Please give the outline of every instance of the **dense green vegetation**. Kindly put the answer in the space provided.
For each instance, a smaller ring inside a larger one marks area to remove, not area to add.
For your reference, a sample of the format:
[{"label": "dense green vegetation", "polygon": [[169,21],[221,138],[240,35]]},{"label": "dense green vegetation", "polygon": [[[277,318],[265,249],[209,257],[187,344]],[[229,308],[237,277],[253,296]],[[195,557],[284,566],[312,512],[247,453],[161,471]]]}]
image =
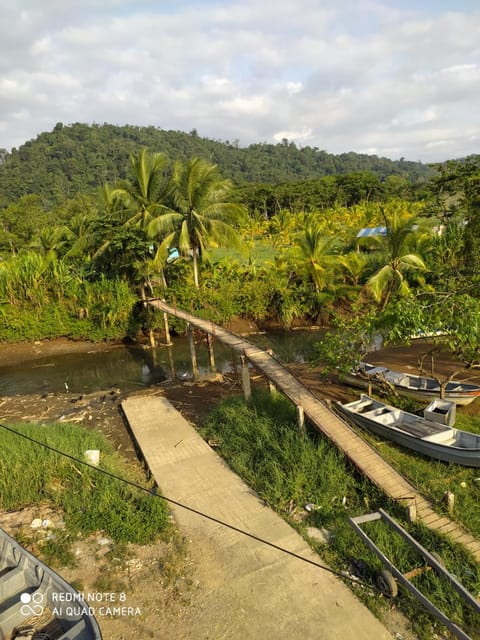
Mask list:
[{"label": "dense green vegetation", "polygon": [[[347,518],[383,508],[396,517],[425,548],[439,553],[448,568],[457,575],[472,593],[478,593],[480,586],[479,566],[461,548],[421,526],[411,526],[402,520],[402,510],[388,500],[370,483],[356,474],[336,448],[314,431],[305,437],[300,436],[295,421],[295,412],[288,400],[279,395],[274,399],[259,393],[248,406],[240,399],[227,400],[215,409],[202,427],[203,436],[219,441],[218,451],[228,462],[264,500],[304,534],[308,526],[325,527],[333,534],[328,545],[319,547],[320,554],[338,571],[352,571],[352,560],[364,559],[367,566],[366,580],[372,584],[373,591],[357,588],[355,593],[381,614],[383,600],[375,589],[374,573],[383,568],[379,560],[364,544],[347,523]],[[474,638],[478,638],[479,619],[440,576],[430,572],[414,579],[415,585],[435,604]],[[381,523],[371,523],[363,528],[381,550],[404,572],[423,564],[421,557],[397,535]],[[441,627],[417,602],[401,589],[396,604],[411,621],[420,638],[437,637]],[[409,462],[401,467],[414,480],[426,472],[426,466],[432,464],[412,455],[402,454]],[[433,466],[434,471],[441,466],[448,470],[449,482],[439,474],[438,486],[433,485],[434,472],[427,472],[432,482],[426,493],[437,501],[439,489],[458,480],[450,467],[439,464]],[[467,469],[465,477],[469,476],[466,492],[479,491],[474,486],[474,472]],[[306,516],[302,521],[293,516],[302,512]],[[303,510],[306,504],[312,505],[308,514]],[[469,513],[459,514],[460,521],[465,515],[470,523]],[[465,503],[467,512],[473,507]]]},{"label": "dense green vegetation", "polygon": [[236,142],[213,140],[201,137],[195,132],[167,131],[154,127],[73,124],[68,126],[58,123],[52,132],[46,132],[9,153],[0,151],[0,206],[11,204],[23,195],[36,194],[49,206],[61,204],[81,193],[88,193],[107,182],[113,182],[126,177],[130,154],[136,154],[144,147],[153,152],[161,152],[172,159],[186,161],[195,155],[219,166],[222,174],[238,185],[249,183],[284,183],[359,172],[368,172],[381,179],[398,176],[412,182],[420,182],[432,175],[432,169],[419,163],[402,160],[396,162],[374,156],[346,153],[336,156],[312,147],[299,148],[287,140],[275,145],[262,143],[243,148]]},{"label": "dense green vegetation", "polygon": [[[62,548],[62,560],[72,560],[68,553],[69,546],[74,543],[77,534],[88,535],[101,530],[116,543],[130,542],[144,544],[154,541],[169,529],[168,511],[164,502],[132,487],[20,437],[2,428],[2,454],[0,481],[0,509],[5,510],[17,509],[40,503],[50,505],[63,514],[66,529],[53,532],[57,539],[57,555]],[[101,434],[71,424],[61,423],[45,425],[14,425],[10,428],[81,460],[86,450],[99,449],[101,457],[101,469],[145,486],[145,480],[139,472],[125,462]],[[45,542],[47,554],[51,544]]]},{"label": "dense green vegetation", "polygon": [[[325,164],[326,154],[288,144],[255,145],[244,151],[230,144],[202,140],[198,135],[130,127],[60,125],[6,157],[0,168],[0,185],[6,207],[0,210],[0,315],[0,340],[60,337],[103,339],[133,337],[143,330],[153,336],[162,319],[137,302],[154,295],[222,323],[239,315],[260,323],[275,321],[289,327],[296,322],[335,325],[363,340],[376,332],[399,341],[418,330],[446,328],[451,345],[469,367],[477,363],[480,253],[478,245],[480,162],[478,156],[438,166],[429,180],[408,163],[345,155],[341,164]],[[258,184],[231,172],[220,150],[233,154],[247,152],[245,167],[260,171]],[[273,184],[258,157],[269,156],[268,166],[280,170],[275,179],[290,181]],[[281,169],[301,156],[305,170],[295,175]],[[384,235],[356,237],[362,228],[382,226]],[[60,170],[64,187],[55,190],[51,182]],[[102,156],[110,143],[117,149]],[[351,338],[342,341],[353,351]],[[237,185],[224,177],[230,173]],[[340,354],[335,345],[329,352]]]}]

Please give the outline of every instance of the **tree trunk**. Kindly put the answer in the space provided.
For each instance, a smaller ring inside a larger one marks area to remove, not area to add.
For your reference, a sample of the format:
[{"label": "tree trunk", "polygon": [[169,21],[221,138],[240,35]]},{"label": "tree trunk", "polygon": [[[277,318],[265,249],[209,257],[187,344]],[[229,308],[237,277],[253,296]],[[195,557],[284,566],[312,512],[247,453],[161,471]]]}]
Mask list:
[{"label": "tree trunk", "polygon": [[[140,289],[141,297],[143,301],[143,305],[145,310],[147,322],[148,320],[148,307],[146,301],[145,283],[144,285],[143,281],[140,285]],[[149,336],[150,346],[153,348],[157,347],[156,346],[156,342],[153,330],[150,326],[148,327],[149,332]]]},{"label": "tree trunk", "polygon": [[193,261],[194,282],[196,288],[199,289],[199,284],[198,263],[198,257],[197,250],[195,247],[193,250],[193,257],[192,255]]},{"label": "tree trunk", "polygon": [[163,267],[160,271],[160,275],[162,284],[162,287],[165,289],[167,289],[167,284],[164,271]]}]

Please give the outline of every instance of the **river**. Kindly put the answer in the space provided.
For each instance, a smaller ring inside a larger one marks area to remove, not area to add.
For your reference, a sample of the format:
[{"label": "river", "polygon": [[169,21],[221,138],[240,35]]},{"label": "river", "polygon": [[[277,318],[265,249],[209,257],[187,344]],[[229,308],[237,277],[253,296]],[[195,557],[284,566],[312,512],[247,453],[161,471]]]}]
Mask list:
[{"label": "river", "polygon": [[[155,349],[149,349],[136,345],[116,345],[106,349],[48,355],[0,366],[0,396],[11,396],[19,394],[39,394],[69,391],[73,393],[89,393],[114,387],[125,391],[129,391],[175,378],[182,380],[191,378],[191,360],[187,338],[173,338],[173,347],[159,346]],[[322,335],[320,331],[294,331],[254,335],[247,339],[264,348],[270,348],[282,362],[302,364],[312,352],[314,343],[318,341]],[[234,369],[239,356],[217,341],[214,348],[217,371],[226,375]],[[209,358],[206,341],[201,340],[197,347],[197,360],[201,374],[209,372]]]}]

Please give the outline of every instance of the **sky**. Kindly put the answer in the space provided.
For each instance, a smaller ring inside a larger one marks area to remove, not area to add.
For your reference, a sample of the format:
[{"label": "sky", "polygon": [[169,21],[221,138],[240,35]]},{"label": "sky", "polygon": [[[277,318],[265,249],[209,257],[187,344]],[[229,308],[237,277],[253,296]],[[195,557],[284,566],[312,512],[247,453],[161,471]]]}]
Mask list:
[{"label": "sky", "polygon": [[129,124],[185,131],[196,129],[200,136],[246,145],[259,142],[276,143],[284,139],[332,153],[353,152],[432,163],[480,152],[480,0],[0,0],[0,148],[12,149],[61,123]]}]

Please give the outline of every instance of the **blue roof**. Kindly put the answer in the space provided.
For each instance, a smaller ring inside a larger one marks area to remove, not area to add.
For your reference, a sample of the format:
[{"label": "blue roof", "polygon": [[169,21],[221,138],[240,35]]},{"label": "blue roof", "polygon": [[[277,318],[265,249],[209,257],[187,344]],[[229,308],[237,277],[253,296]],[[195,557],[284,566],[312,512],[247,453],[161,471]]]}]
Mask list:
[{"label": "blue roof", "polygon": [[357,234],[357,238],[365,237],[386,236],[387,234],[387,227],[383,226],[382,227],[366,228],[361,229]]},{"label": "blue roof", "polygon": [[170,263],[180,257],[180,256],[179,252],[177,248],[169,248],[168,251],[167,263]]}]

